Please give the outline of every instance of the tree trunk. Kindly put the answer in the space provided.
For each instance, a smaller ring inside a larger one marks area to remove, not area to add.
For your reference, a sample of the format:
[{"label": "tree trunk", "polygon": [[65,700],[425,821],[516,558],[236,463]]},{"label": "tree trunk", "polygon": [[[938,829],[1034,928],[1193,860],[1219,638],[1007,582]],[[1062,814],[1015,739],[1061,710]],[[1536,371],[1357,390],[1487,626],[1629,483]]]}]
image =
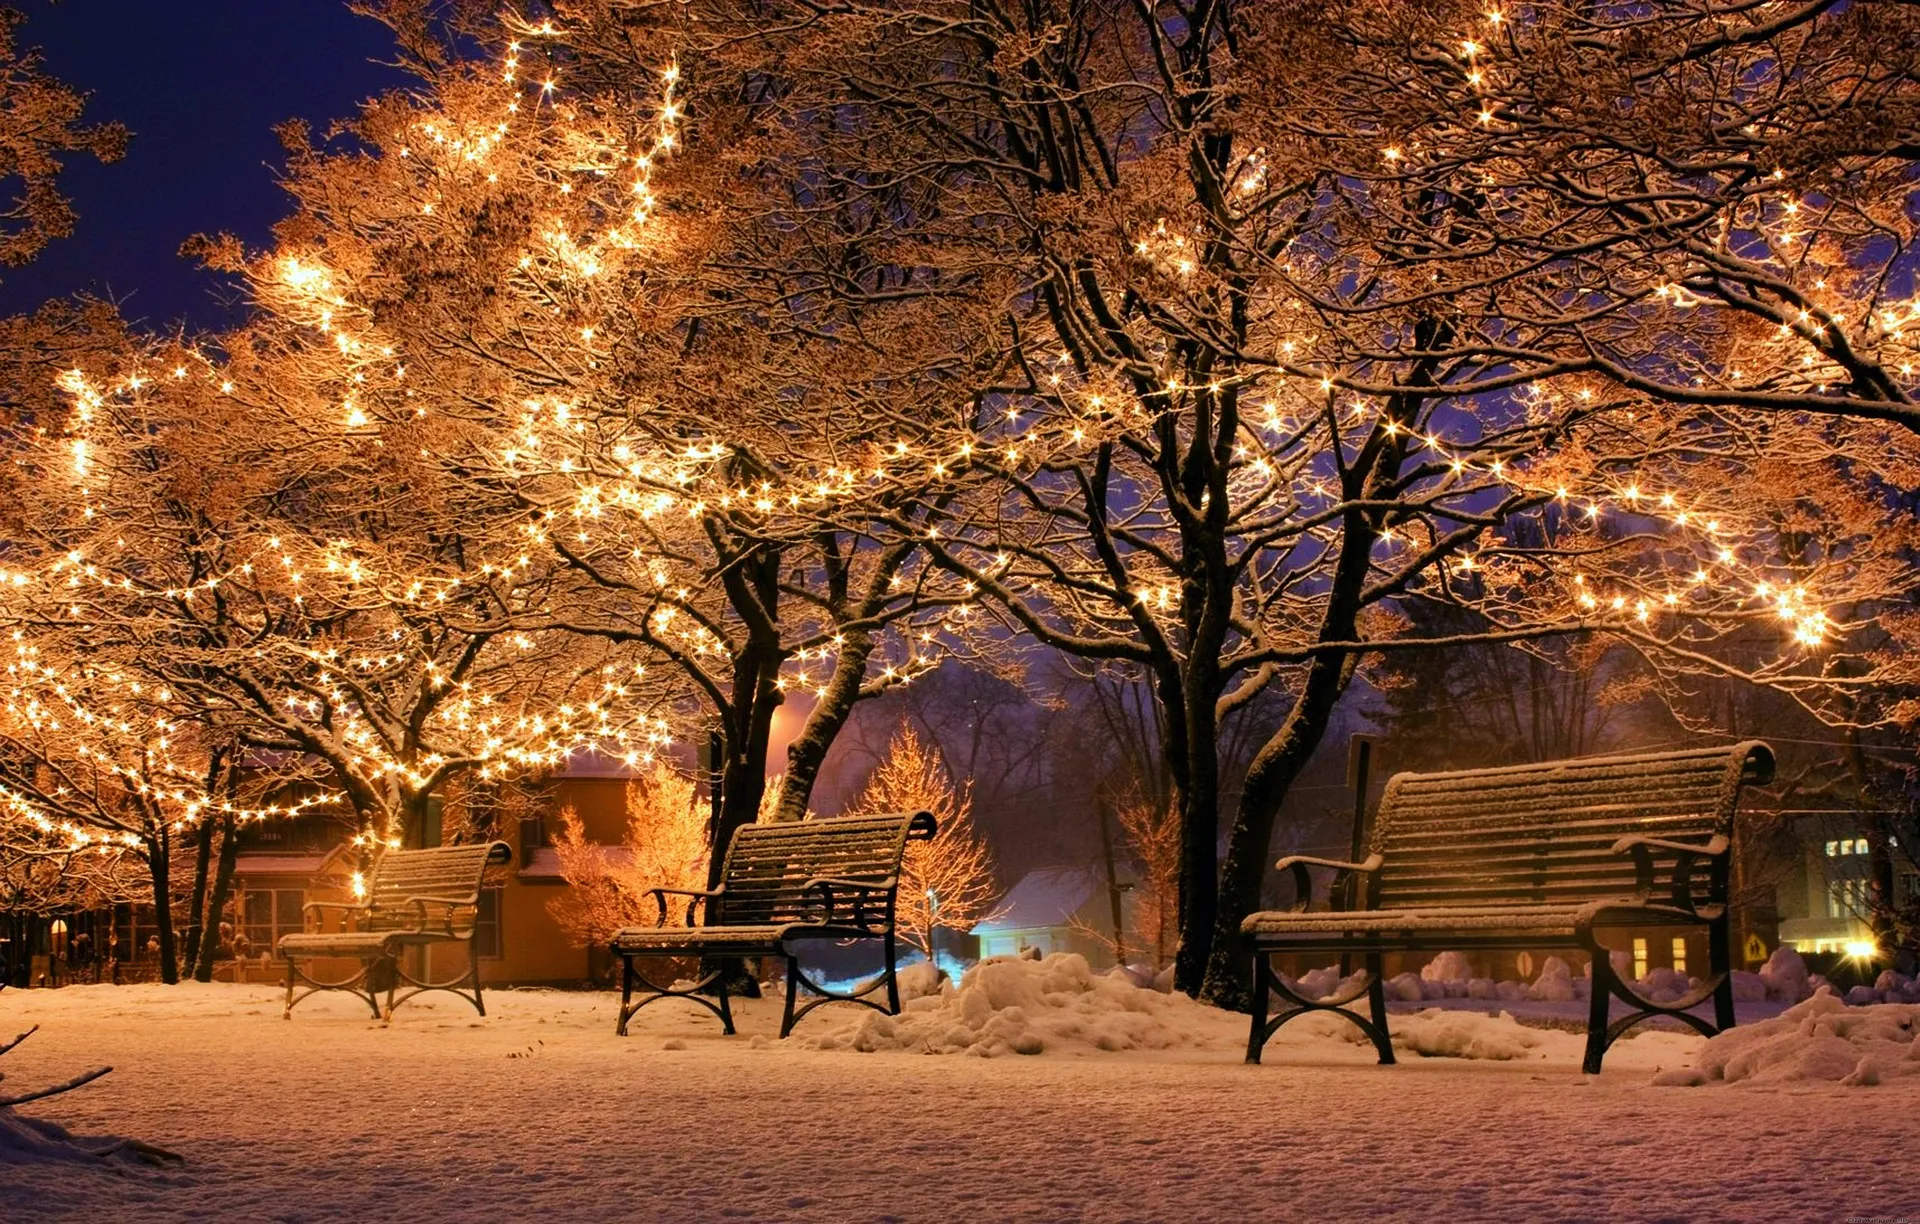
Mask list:
[{"label": "tree trunk", "polygon": [[[220,831],[221,841],[212,894],[207,907],[209,925],[216,931],[229,899],[237,857],[237,839],[234,818],[230,813],[223,818]],[[194,980],[202,982],[210,981],[217,947],[216,941],[202,936],[193,973]]]},{"label": "tree trunk", "polygon": [[1187,778],[1177,787],[1181,845],[1177,913],[1179,937],[1175,960],[1174,988],[1195,995],[1203,986],[1219,912],[1218,839],[1219,818],[1217,763],[1211,738],[1196,736],[1189,741],[1197,750],[1191,752]]},{"label": "tree trunk", "polygon": [[[732,717],[723,724],[722,745],[726,756],[719,768],[721,791],[718,821],[712,835],[707,888],[719,887],[726,853],[737,830],[756,821],[765,788],[765,775],[773,715],[784,696],[775,685],[782,657],[777,646],[749,644],[735,663]],[[728,992],[747,997],[759,997],[758,984],[739,957],[703,959],[701,972],[726,971]]]},{"label": "tree trunk", "polygon": [[146,837],[149,870],[153,894],[161,980],[168,985],[178,984],[179,979],[179,963],[177,958],[176,937],[170,906],[170,844],[164,825]]},{"label": "tree trunk", "polygon": [[199,949],[202,944],[206,921],[205,904],[205,893],[212,854],[213,822],[203,818],[194,835],[195,853],[194,873],[189,898],[189,923],[185,938],[184,963],[190,965],[197,962]]},{"label": "tree trunk", "polygon": [[797,821],[803,819],[809,807],[811,794],[830,749],[856,706],[874,644],[871,635],[863,631],[847,633],[824,693],[817,698],[801,732],[787,748],[787,768],[774,817],[775,821]]},{"label": "tree trunk", "polygon": [[1218,911],[1201,999],[1214,1005],[1240,1010],[1247,1008],[1250,964],[1240,949],[1240,924],[1257,908],[1269,865],[1273,827],[1286,796],[1322,740],[1339,699],[1349,683],[1356,664],[1351,656],[1336,658],[1322,656],[1311,665],[1302,692],[1279,731],[1259,751],[1249,769],[1222,872]]}]

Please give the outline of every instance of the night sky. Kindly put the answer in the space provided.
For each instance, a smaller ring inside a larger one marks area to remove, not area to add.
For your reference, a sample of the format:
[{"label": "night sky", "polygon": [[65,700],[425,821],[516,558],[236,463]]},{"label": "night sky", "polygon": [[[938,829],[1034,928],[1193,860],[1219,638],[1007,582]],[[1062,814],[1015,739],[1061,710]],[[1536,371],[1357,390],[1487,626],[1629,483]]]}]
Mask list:
[{"label": "night sky", "polygon": [[48,298],[89,291],[117,296],[129,318],[161,330],[182,319],[197,327],[217,327],[233,319],[232,290],[176,253],[182,241],[196,232],[230,231],[257,246],[288,206],[275,177],[284,155],[271,128],[291,116],[310,120],[318,137],[332,120],[352,116],[359,101],[405,81],[404,73],[375,61],[390,58],[392,43],[384,27],[348,11],[343,0],[6,0],[29,18],[17,33],[22,46],[42,48],[49,73],[92,95],[86,114],[90,120],[118,120],[133,132],[128,155],[111,166],[74,154],[63,182],[80,215],[73,236],[51,243],[32,265],[0,271],[0,313],[27,311]]}]

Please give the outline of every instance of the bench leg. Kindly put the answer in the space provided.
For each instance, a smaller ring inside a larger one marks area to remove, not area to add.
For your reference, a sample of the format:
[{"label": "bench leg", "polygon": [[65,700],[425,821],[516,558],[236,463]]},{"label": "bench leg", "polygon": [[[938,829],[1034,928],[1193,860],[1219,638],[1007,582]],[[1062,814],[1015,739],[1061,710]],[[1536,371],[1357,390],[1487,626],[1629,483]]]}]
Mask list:
[{"label": "bench leg", "polygon": [[1267,1017],[1270,995],[1270,968],[1267,955],[1258,952],[1254,956],[1252,976],[1251,1026],[1245,1062],[1259,1064],[1266,1038],[1270,1035],[1267,1025]]},{"label": "bench leg", "polygon": [[[1396,1063],[1388,1027],[1380,953],[1367,953],[1366,985],[1322,998],[1309,998],[1296,991],[1297,984],[1285,980],[1272,969],[1269,951],[1260,950],[1255,953],[1254,978],[1254,1006],[1247,1061],[1257,1063],[1264,1044],[1288,1021],[1311,1012],[1333,1012],[1359,1027],[1375,1047],[1381,1066]],[[1267,1014],[1270,998],[1276,992],[1289,1006],[1269,1018]],[[1369,999],[1369,1015],[1352,1010],[1346,1005],[1356,1002],[1364,993]]]},{"label": "bench leg", "polygon": [[[900,1015],[901,1008],[896,971],[897,951],[896,936],[890,927],[884,938],[885,971],[888,1002],[888,1015]],[[938,971],[937,962],[933,962],[937,980]],[[935,943],[934,939],[930,938],[929,943]]]},{"label": "bench leg", "polygon": [[1608,1019],[1610,1003],[1614,990],[1613,975],[1609,951],[1595,942],[1590,948],[1592,970],[1590,988],[1590,1003],[1587,1040],[1582,1069],[1585,1074],[1599,1074],[1609,1041],[1608,1032]]},{"label": "bench leg", "polygon": [[1369,1005],[1375,1031],[1371,1036],[1378,1052],[1380,1065],[1393,1065],[1396,1061],[1390,1038],[1385,994],[1384,990],[1383,957],[1376,952],[1365,957],[1365,966],[1369,977],[1368,990]]},{"label": "bench leg", "polygon": [[478,1013],[482,1018],[486,1016],[478,967],[477,942],[470,937],[467,941],[468,946],[470,967],[470,981],[474,991],[473,999]]},{"label": "bench leg", "polygon": [[786,959],[786,974],[785,1005],[779,1038],[784,1039],[789,1035],[797,1019],[796,1006],[800,975],[798,962],[796,956],[788,955]]},{"label": "bench leg", "polygon": [[[345,990],[368,1002],[375,1019],[383,1018],[378,996],[378,985],[374,977],[375,972],[390,963],[383,955],[370,960],[361,957],[361,970],[351,978],[335,981],[322,981],[299,969],[297,956],[288,953],[286,989],[283,1018],[289,1019],[293,1007],[311,994],[331,990]],[[304,980],[308,988],[296,993],[298,984]]]},{"label": "bench leg", "polygon": [[723,1023],[723,1035],[736,1035],[736,1030],[730,1007],[730,997],[728,980],[731,974],[723,973],[716,978],[718,1013]]},{"label": "bench leg", "polygon": [[616,1025],[616,1036],[627,1036],[628,1023],[633,1013],[631,1002],[635,977],[632,957],[621,956],[622,974],[621,1002]]},{"label": "bench leg", "polygon": [[1724,914],[1720,920],[1710,925],[1708,934],[1709,950],[1709,971],[1719,979],[1713,993],[1716,1027],[1722,1032],[1736,1025],[1732,985],[1730,945],[1730,923]]}]

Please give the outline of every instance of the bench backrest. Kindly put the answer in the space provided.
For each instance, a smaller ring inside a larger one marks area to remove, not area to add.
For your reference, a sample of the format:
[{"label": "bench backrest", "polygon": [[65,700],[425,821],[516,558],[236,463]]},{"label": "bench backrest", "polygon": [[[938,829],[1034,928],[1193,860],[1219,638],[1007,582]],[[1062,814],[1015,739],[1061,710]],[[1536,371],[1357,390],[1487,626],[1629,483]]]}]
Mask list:
[{"label": "bench backrest", "polygon": [[[735,832],[722,867],[722,900],[709,911],[709,925],[751,925],[819,919],[821,895],[806,886],[818,878],[854,880],[894,889],[897,883],[905,847],[909,838],[931,837],[937,828],[930,813],[918,812],[745,825]],[[892,892],[888,893],[883,913],[874,912],[868,924],[892,923]]]},{"label": "bench backrest", "polygon": [[[420,910],[411,904],[413,897],[465,907],[477,907],[485,868],[492,862],[506,863],[511,857],[511,850],[503,841],[406,850],[390,850],[375,863],[367,883],[368,900],[373,906],[370,923],[372,929],[406,929],[420,924]],[[449,916],[443,905],[428,906],[426,915],[437,926],[444,924]],[[469,929],[475,913],[469,908],[452,916],[455,929]]]},{"label": "bench backrest", "polygon": [[[1635,893],[1636,875],[1632,857],[1611,852],[1619,837],[1634,834],[1700,844],[1717,834],[1730,836],[1742,785],[1767,783],[1773,775],[1773,754],[1764,743],[1749,741],[1724,747],[1629,756],[1594,757],[1464,772],[1395,775],[1389,782],[1371,831],[1370,848],[1385,859],[1370,884],[1368,908],[1403,909],[1474,905],[1578,904]],[[1675,861],[1673,854],[1654,855],[1662,869]]]}]

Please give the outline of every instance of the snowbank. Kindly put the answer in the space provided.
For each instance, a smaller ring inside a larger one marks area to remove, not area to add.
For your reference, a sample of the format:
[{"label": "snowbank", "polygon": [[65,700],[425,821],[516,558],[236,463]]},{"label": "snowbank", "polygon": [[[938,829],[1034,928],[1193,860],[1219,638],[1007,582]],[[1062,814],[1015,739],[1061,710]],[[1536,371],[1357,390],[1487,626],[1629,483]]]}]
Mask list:
[{"label": "snowbank", "polygon": [[[991,1057],[1007,1054],[1085,1054],[1137,1050],[1235,1051],[1245,1044],[1247,1017],[1142,986],[1122,970],[1100,975],[1078,954],[1054,954],[1041,959],[1004,958],[980,962],[955,985],[949,981],[929,991],[930,974],[902,984],[909,998],[897,1018],[870,1011],[853,1015],[822,1031],[797,1033],[793,1040],[801,1048],[866,1052],[897,1051]],[[1495,1015],[1430,1008],[1416,1014],[1394,1016],[1389,1026],[1396,1049],[1429,1057],[1505,1060],[1531,1056],[1546,1040],[1541,1030],[1524,1027],[1505,1011]],[[1359,1028],[1341,1017],[1322,1013],[1298,1018],[1280,1030],[1275,1045],[1353,1047],[1367,1042]],[[1334,968],[1329,967],[1301,975],[1302,993],[1324,997],[1342,985]]]},{"label": "snowbank", "polygon": [[[1200,1004],[1184,995],[1138,986],[1127,973],[1094,974],[1083,955],[1057,952],[1042,959],[1000,958],[983,961],[967,971],[956,988],[950,981],[908,1000],[897,1018],[867,1011],[816,1034],[797,1033],[793,1041],[810,1049],[972,1054],[983,1057],[1061,1052],[1230,1048],[1244,1040],[1245,1017]],[[912,983],[924,992],[924,981]]]},{"label": "snowbank", "polygon": [[1413,1015],[1393,1017],[1390,1026],[1394,1047],[1424,1056],[1505,1061],[1527,1057],[1546,1042],[1542,1031],[1521,1026],[1507,1011],[1491,1016],[1476,1012],[1429,1008]]},{"label": "snowbank", "polygon": [[1691,1086],[1715,1082],[1790,1083],[1822,1082],[1853,1086],[1871,1086],[1889,1079],[1920,1075],[1920,1005],[1888,1004],[1850,1007],[1826,988],[1774,1019],[1733,1028],[1703,1044],[1690,1069],[1663,1073],[1655,1077],[1656,1084]]}]

